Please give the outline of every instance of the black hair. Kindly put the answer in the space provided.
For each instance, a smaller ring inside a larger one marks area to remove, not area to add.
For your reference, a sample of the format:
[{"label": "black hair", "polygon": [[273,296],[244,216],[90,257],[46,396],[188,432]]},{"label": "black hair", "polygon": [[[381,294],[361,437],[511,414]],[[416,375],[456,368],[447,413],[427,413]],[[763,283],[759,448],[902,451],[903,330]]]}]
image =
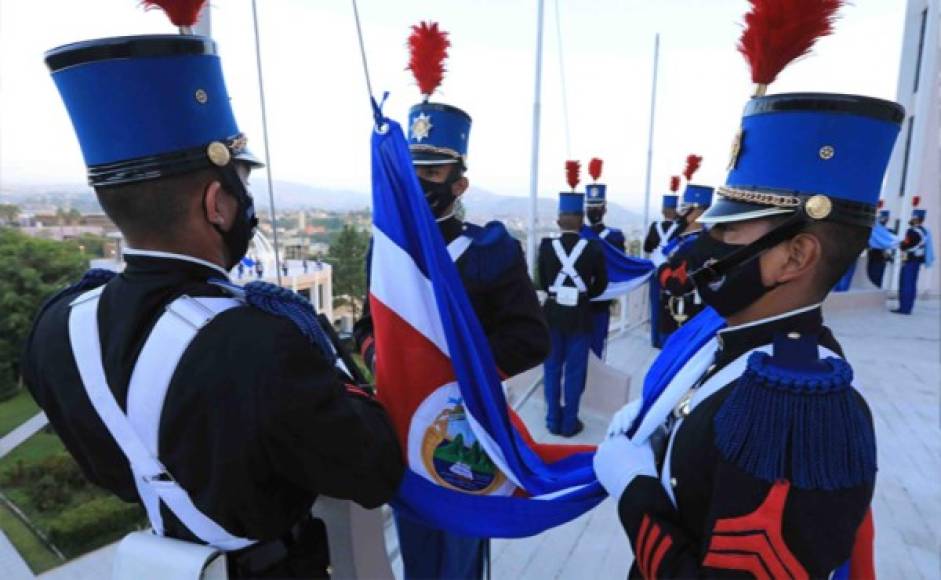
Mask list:
[{"label": "black hair", "polygon": [[804,231],[817,237],[820,242],[822,250],[821,260],[815,273],[816,281],[816,286],[821,296],[826,296],[859,257],[862,252],[868,245],[871,228],[826,221],[810,224]]},{"label": "black hair", "polygon": [[560,223],[560,227],[563,227],[562,223],[570,220],[573,222],[573,226],[577,229],[581,226],[584,220],[584,213],[564,212],[560,212],[558,220]]},{"label": "black hair", "polygon": [[171,236],[186,222],[195,197],[201,195],[210,182],[219,178],[213,169],[204,169],[198,171],[140,182],[101,188],[96,188],[97,197],[105,213],[126,236],[137,237],[164,237]]}]

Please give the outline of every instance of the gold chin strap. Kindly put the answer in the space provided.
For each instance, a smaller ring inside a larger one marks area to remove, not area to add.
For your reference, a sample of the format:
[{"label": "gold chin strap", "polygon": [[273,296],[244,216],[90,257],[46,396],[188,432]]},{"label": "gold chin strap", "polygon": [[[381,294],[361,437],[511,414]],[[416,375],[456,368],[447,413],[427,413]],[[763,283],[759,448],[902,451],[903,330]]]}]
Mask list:
[{"label": "gold chin strap", "polygon": [[420,144],[410,144],[409,148],[411,152],[434,153],[448,155],[464,163],[464,156],[460,155],[456,150],[449,148]]},{"label": "gold chin strap", "polygon": [[801,198],[794,196],[740,189],[722,186],[717,188],[716,192],[727,199],[775,207],[794,209],[801,207],[802,202]]}]

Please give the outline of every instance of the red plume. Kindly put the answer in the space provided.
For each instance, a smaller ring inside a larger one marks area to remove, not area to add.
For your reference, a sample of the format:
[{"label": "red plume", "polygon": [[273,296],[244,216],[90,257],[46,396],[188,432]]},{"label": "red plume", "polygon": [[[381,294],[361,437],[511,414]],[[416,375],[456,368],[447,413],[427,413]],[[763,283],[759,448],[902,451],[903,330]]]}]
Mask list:
[{"label": "red plume", "polygon": [[882,209],[884,207],[885,201],[884,199],[880,199],[878,202],[878,209]]},{"label": "red plume", "polygon": [[919,205],[921,200],[921,196],[919,195],[915,195],[912,199],[912,203],[913,207],[917,208]]},{"label": "red plume", "polygon": [[574,192],[580,181],[580,164],[578,161],[568,160],[565,165],[567,182]]},{"label": "red plume", "polygon": [[207,0],[142,0],[141,4],[147,10],[158,8],[162,9],[167,15],[172,23],[179,27],[189,27],[195,25],[198,19],[201,9]]},{"label": "red plume", "polygon": [[794,60],[809,53],[818,38],[831,34],[837,10],[844,4],[844,0],[749,0],[752,7],[750,12],[745,15],[745,26],[737,48],[750,64],[752,81],[757,84],[764,85],[770,84],[785,66]]},{"label": "red plume", "polygon": [[410,52],[410,60],[407,68],[412,71],[420,90],[421,94],[428,98],[442,82],[445,71],[444,62],[448,55],[449,44],[448,33],[439,30],[437,22],[421,22],[420,24],[412,26],[412,32],[408,39],[408,44]]},{"label": "red plume", "polygon": [[680,184],[680,176],[672,176],[670,182],[670,191],[674,193],[678,192]]},{"label": "red plume", "polygon": [[594,181],[596,181],[601,177],[603,163],[602,159],[596,158],[592,158],[589,163],[589,167],[588,171]]},{"label": "red plume", "polygon": [[692,154],[687,157],[686,163],[686,167],[683,174],[687,181],[690,181],[695,173],[699,168],[701,164],[703,157]]}]

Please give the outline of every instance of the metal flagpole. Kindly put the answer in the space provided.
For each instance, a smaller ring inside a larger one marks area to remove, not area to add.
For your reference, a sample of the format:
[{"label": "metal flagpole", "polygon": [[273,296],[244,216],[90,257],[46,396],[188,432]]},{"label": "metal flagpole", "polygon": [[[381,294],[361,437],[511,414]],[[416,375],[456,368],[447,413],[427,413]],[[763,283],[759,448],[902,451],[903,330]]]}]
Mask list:
[{"label": "metal flagpole", "polygon": [[269,199],[270,218],[272,224],[275,261],[275,267],[278,285],[282,285],[281,265],[276,214],[268,132],[267,113],[261,55],[259,25],[256,0],[251,0],[256,56],[256,64],[259,83],[259,90],[262,120],[262,128],[264,145],[267,180]]},{"label": "metal flagpole", "polygon": [[535,277],[536,230],[538,203],[538,181],[539,143],[541,108],[541,86],[544,18],[544,0],[537,0],[537,36],[533,114],[533,128],[531,158],[530,195],[527,235],[527,262],[529,270],[531,276]]},{"label": "metal flagpole", "polygon": [[563,120],[565,135],[566,159],[572,159],[571,148],[571,138],[566,81],[564,62],[564,56],[561,27],[561,19],[559,5],[559,0],[554,0],[557,40],[558,55],[562,105],[563,115]]},{"label": "metal flagpole", "polygon": [[651,180],[653,149],[653,142],[655,117],[659,55],[659,32],[655,36],[652,89],[651,98],[648,140],[646,173],[645,182],[644,217],[643,233],[648,230],[650,222],[650,208]]}]

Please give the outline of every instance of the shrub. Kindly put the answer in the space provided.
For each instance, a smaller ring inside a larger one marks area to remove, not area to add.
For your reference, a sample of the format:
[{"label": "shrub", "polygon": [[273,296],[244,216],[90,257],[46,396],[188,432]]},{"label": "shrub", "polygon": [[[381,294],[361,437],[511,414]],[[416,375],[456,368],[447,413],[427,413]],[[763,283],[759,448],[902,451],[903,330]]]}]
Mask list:
[{"label": "shrub", "polygon": [[103,545],[144,524],[144,512],[138,504],[127,504],[112,496],[101,496],[64,511],[50,521],[47,530],[50,540],[58,547],[69,555],[79,554]]}]

